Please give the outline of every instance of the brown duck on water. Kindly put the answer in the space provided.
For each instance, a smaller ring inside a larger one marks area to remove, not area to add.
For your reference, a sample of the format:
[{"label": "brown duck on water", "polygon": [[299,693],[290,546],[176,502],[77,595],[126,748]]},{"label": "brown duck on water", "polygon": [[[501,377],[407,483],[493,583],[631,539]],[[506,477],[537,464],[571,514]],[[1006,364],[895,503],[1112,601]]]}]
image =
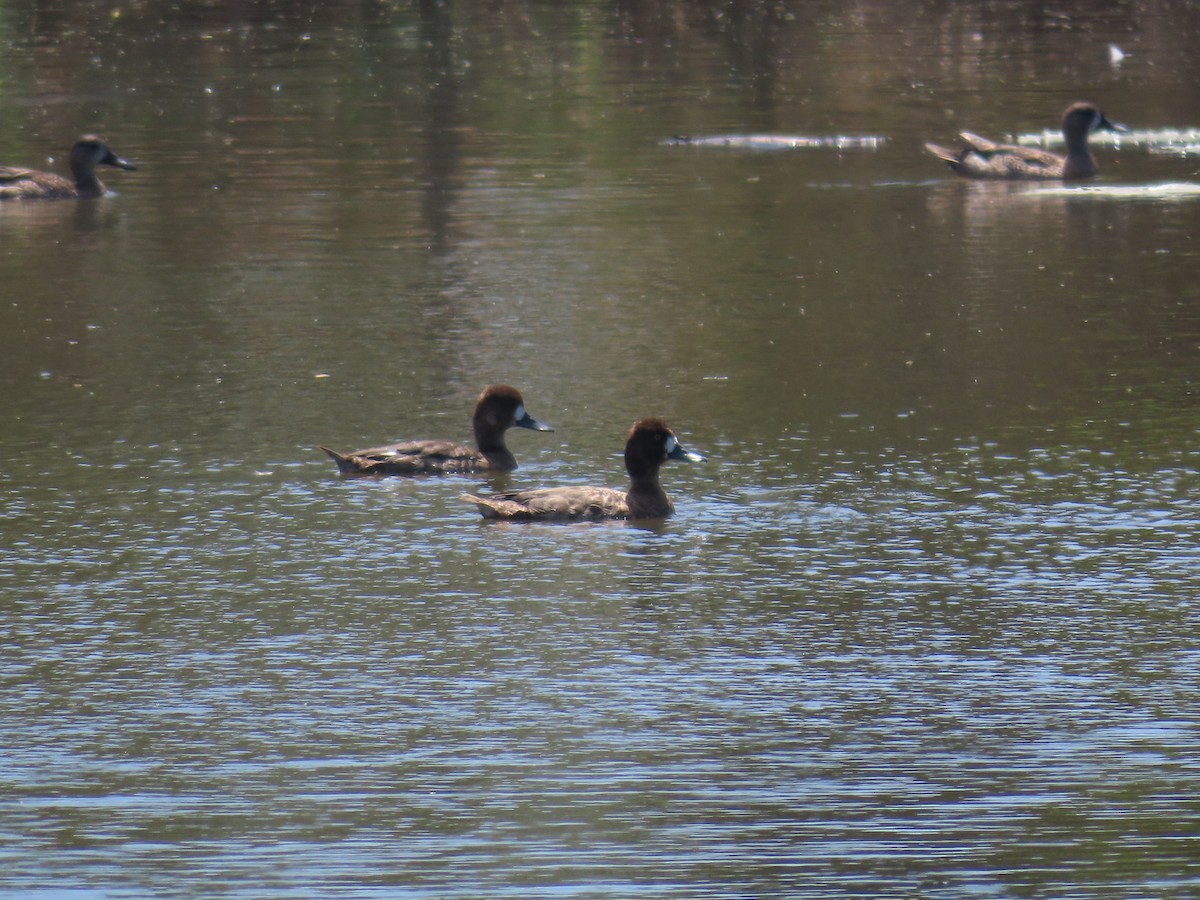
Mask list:
[{"label": "brown duck on water", "polygon": [[669,459],[702,462],[704,457],[683,447],[672,430],[661,419],[647,418],[635,422],[628,435],[624,455],[626,468],[632,480],[628,492],[605,487],[571,486],[526,490],[479,496],[467,494],[462,498],[475,504],[483,518],[518,521],[554,521],[663,518],[672,514],[675,508],[659,482],[659,467]]},{"label": "brown duck on water", "polygon": [[318,447],[333,459],[342,475],[409,475],[471,473],[485,471],[510,471],[517,468],[517,461],[505,444],[505,432],[513,426],[539,431],[553,431],[552,427],[533,418],[526,412],[521,394],[509,385],[498,384],[487,387],[478,398],[473,415],[473,425],[477,450],[454,442],[439,440],[422,440],[408,441],[341,454],[324,446]]},{"label": "brown duck on water", "polygon": [[69,159],[74,181],[54,173],[22,168],[0,166],[0,200],[13,199],[72,199],[100,197],[107,189],[96,175],[96,165],[106,165],[127,170],[137,170],[135,165],[117,156],[103,139],[94,135],[84,135],[72,146]]},{"label": "brown duck on water", "polygon": [[1088,146],[1088,135],[1098,130],[1127,132],[1126,126],[1110,122],[1098,108],[1091,103],[1075,102],[1067,108],[1062,117],[1062,130],[1067,150],[1066,157],[1037,148],[997,143],[971,133],[960,133],[963,148],[953,150],[931,143],[925,145],[927,151],[945,161],[954,172],[969,178],[1028,180],[1072,180],[1088,178],[1096,174],[1097,166]]}]

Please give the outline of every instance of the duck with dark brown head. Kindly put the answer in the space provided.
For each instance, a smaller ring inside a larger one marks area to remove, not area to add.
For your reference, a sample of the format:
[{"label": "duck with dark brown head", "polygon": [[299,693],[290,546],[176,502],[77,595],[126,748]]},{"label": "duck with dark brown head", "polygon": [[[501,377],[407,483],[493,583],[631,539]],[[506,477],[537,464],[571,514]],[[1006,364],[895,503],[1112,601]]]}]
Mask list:
[{"label": "duck with dark brown head", "polygon": [[75,199],[101,197],[106,191],[105,186],[96,175],[96,165],[105,165],[132,171],[138,166],[116,155],[103,139],[95,135],[82,135],[72,147],[69,159],[73,180],[54,173],[15,167],[0,167],[0,200]]},{"label": "duck with dark brown head", "polygon": [[1062,127],[1067,153],[1063,156],[1038,148],[1009,144],[1000,144],[968,132],[961,133],[962,147],[956,151],[929,142],[925,146],[927,151],[946,162],[953,171],[965,177],[981,179],[1036,180],[1075,180],[1088,178],[1096,175],[1097,167],[1088,145],[1088,137],[1097,130],[1128,132],[1125,126],[1109,121],[1094,104],[1078,101],[1068,107],[1062,117]]},{"label": "duck with dark brown head", "polygon": [[486,387],[477,401],[473,416],[473,427],[477,449],[453,442],[440,440],[416,440],[342,453],[323,446],[319,448],[333,459],[342,475],[394,475],[465,474],[488,471],[510,471],[517,468],[517,461],[505,443],[505,432],[513,426],[539,431],[553,431],[552,427],[533,418],[525,409],[523,398],[516,388],[502,383]]},{"label": "duck with dark brown head", "polygon": [[668,460],[704,461],[704,457],[683,447],[673,431],[660,418],[646,418],[635,422],[628,434],[624,453],[625,465],[631,480],[630,488],[626,491],[603,487],[569,486],[508,492],[484,496],[464,495],[464,499],[474,503],[485,519],[520,521],[560,521],[663,518],[671,515],[675,508],[659,482],[659,468]]}]

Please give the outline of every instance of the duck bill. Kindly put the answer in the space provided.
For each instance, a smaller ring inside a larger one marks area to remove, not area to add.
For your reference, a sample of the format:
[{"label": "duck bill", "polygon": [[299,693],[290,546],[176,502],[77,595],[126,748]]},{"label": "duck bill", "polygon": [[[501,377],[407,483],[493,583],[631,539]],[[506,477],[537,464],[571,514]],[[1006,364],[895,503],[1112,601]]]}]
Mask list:
[{"label": "duck bill", "polygon": [[1106,117],[1102,117],[1101,121],[1097,128],[1117,133],[1130,133],[1131,129],[1123,124],[1110,121]]},{"label": "duck bill", "polygon": [[554,428],[548,424],[537,420],[530,416],[527,412],[523,412],[522,416],[517,419],[514,424],[518,427],[526,428],[532,430],[544,432],[553,432]]},{"label": "duck bill", "polygon": [[707,462],[706,458],[700,454],[686,449],[682,445],[676,444],[676,446],[667,454],[668,458],[676,460],[694,462]]},{"label": "duck bill", "polygon": [[114,154],[110,154],[104,159],[100,161],[104,164],[119,168],[124,170],[137,171],[137,166],[129,161],[117,156]]}]

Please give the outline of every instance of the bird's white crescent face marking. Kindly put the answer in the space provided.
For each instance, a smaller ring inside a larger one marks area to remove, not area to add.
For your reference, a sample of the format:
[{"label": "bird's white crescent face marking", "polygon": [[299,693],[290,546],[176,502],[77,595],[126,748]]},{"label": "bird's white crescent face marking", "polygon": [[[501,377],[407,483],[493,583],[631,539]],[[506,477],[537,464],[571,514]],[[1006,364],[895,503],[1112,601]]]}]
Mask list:
[{"label": "bird's white crescent face marking", "polygon": [[670,455],[678,446],[678,441],[674,435],[668,435],[664,451],[666,455]]}]

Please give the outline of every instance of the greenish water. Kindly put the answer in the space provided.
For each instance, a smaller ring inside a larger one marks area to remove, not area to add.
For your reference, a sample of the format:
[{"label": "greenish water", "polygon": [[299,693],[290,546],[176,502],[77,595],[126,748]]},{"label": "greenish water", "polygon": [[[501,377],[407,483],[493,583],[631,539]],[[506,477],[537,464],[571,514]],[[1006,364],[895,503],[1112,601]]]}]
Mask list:
[{"label": "greenish water", "polygon": [[[289,4],[241,9],[160,4],[0,7],[0,162],[61,170],[74,135],[95,129],[140,168],[105,178],[113,194],[97,202],[0,205],[0,551],[0,896],[469,897],[1187,896],[1197,891],[1198,595],[1196,374],[1200,360],[1199,160],[1189,149],[1099,145],[1100,179],[1084,190],[959,182],[920,146],[967,129],[998,137],[1050,128],[1067,102],[1085,97],[1144,133],[1196,128],[1198,11],[1183,2],[1032,13],[1024,4]],[[618,454],[630,421],[661,414],[708,463],[663,468],[678,515],[658,525],[485,526],[460,493],[495,487],[624,481]],[[556,433],[511,435],[520,470],[497,478],[340,481],[316,443],[347,449],[407,437],[468,438],[471,403],[485,383],[513,382]],[[813,137],[817,146],[781,151],[663,144],[679,134],[783,134]]]}]

